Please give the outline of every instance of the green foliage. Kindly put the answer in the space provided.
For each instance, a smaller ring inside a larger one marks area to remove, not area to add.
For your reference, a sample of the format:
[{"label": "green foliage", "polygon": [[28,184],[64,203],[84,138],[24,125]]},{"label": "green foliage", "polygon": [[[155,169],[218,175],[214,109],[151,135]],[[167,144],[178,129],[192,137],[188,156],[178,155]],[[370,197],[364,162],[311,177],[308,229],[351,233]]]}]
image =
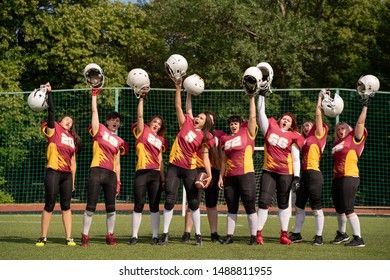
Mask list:
[{"label": "green foliage", "polygon": [[149,22],[160,22],[152,26],[159,36],[164,36],[171,49],[171,52],[184,54],[189,62],[190,67],[189,71],[198,73],[204,78],[208,88],[241,88],[241,81],[242,75],[246,68],[262,61],[266,61],[275,66],[275,75],[274,86],[284,88],[288,86],[300,86],[302,78],[306,76],[302,63],[303,60],[309,61],[314,59],[313,50],[318,42],[319,30],[315,21],[311,18],[291,16],[283,16],[275,12],[275,5],[262,5],[261,1],[236,1],[222,0],[218,1],[204,0],[198,1],[196,5],[191,5],[190,1],[171,0],[167,1],[153,1],[148,10]]},{"label": "green foliage", "polygon": [[[14,199],[13,199],[12,195],[9,194],[1,190],[0,191],[0,204],[13,203],[14,203]],[[1,187],[1,183],[0,181],[0,185]]]},{"label": "green foliage", "polygon": [[246,68],[265,60],[273,66],[275,74],[273,86],[277,88],[310,87],[353,87],[360,75],[367,73],[374,74],[380,78],[382,90],[389,89],[389,29],[388,25],[390,0],[294,1],[253,0],[249,1],[213,0],[200,0],[195,4],[189,0],[169,0],[139,1],[138,5],[106,0],[90,1],[26,1],[4,0],[0,14],[0,91],[31,90],[46,81],[51,81],[54,89],[81,88],[86,86],[83,75],[83,69],[88,63],[95,62],[103,68],[106,76],[105,85],[109,87],[125,86],[126,76],[131,69],[140,67],[147,70],[152,80],[152,87],[161,88],[170,87],[170,81],[165,73],[163,64],[171,53],[179,53],[185,56],[189,62],[189,74],[198,73],[204,78],[208,89],[241,89],[241,77]]}]

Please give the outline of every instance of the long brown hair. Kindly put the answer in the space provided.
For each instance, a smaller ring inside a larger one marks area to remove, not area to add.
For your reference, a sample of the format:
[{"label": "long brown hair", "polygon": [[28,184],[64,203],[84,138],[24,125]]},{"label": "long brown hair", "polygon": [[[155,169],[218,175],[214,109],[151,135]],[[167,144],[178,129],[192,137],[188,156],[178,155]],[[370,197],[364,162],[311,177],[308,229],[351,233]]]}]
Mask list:
[{"label": "long brown hair", "polygon": [[213,137],[215,135],[213,134],[214,128],[214,124],[210,113],[208,112],[203,112],[204,115],[205,113],[206,119],[205,123],[204,125],[201,130],[202,130],[203,134],[203,142],[206,142],[210,140],[209,135],[210,133]]},{"label": "long brown hair", "polygon": [[[210,151],[210,162],[212,167],[218,170],[220,170],[221,166],[221,152],[222,152],[220,148],[219,143],[216,143],[212,148]],[[205,111],[206,117],[208,113],[212,118],[213,124],[213,134],[215,139],[214,130],[216,122],[216,117],[214,113],[210,111]]]}]

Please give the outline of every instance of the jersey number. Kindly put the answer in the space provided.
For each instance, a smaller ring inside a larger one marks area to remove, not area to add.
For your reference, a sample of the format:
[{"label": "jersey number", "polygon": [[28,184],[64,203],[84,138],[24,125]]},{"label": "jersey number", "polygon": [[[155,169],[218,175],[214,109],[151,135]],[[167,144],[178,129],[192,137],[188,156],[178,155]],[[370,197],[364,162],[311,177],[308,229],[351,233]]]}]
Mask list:
[{"label": "jersey number", "polygon": [[186,141],[189,141],[187,142],[192,143],[196,137],[197,136],[196,133],[192,132],[194,131],[189,131],[189,132],[185,137]]},{"label": "jersey number", "polygon": [[225,143],[225,150],[228,150],[232,148],[238,147],[243,144],[242,143],[241,136],[238,136],[230,140]]},{"label": "jersey number", "polygon": [[74,141],[70,136],[69,138],[66,134],[62,133],[61,136],[61,143],[65,145],[72,147],[70,148],[75,148]]},{"label": "jersey number", "polygon": [[115,147],[119,146],[118,145],[118,140],[107,132],[105,132],[104,131],[103,136],[102,138],[106,141],[108,142]]},{"label": "jersey number", "polygon": [[149,134],[147,139],[148,143],[149,143],[155,147],[159,150],[161,150],[162,145],[162,141],[154,136],[153,134]]},{"label": "jersey number", "polygon": [[336,146],[332,148],[332,153],[333,155],[336,151],[337,152],[341,151],[344,147],[344,142],[346,141],[343,141],[337,145]]},{"label": "jersey number", "polygon": [[283,149],[286,149],[288,146],[288,140],[285,138],[279,136],[279,135],[273,133],[269,136],[268,140],[269,144],[273,146],[278,146]]}]

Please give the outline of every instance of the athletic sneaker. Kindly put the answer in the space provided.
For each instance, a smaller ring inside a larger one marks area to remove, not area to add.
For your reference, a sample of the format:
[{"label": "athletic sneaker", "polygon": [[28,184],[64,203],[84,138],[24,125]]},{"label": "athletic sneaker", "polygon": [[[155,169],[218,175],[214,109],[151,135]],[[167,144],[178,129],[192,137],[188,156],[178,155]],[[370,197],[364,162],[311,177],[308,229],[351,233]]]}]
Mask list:
[{"label": "athletic sneaker", "polygon": [[181,241],[183,243],[189,243],[190,239],[190,233],[188,232],[184,232],[182,236]]},{"label": "athletic sneaker", "polygon": [[89,246],[89,242],[90,236],[88,235],[82,234],[81,242],[81,246],[83,247],[87,247]]},{"label": "athletic sneaker", "polygon": [[262,232],[261,230],[258,230],[256,234],[256,240],[257,244],[263,245],[264,244]]},{"label": "athletic sneaker", "polygon": [[157,237],[153,237],[152,239],[152,243],[150,244],[154,245],[158,245],[159,241],[159,238]]},{"label": "athletic sneaker", "polygon": [[214,243],[219,243],[221,244],[222,242],[220,238],[220,237],[217,232],[213,232],[215,233],[211,233],[211,242]]},{"label": "athletic sneaker", "polygon": [[76,246],[76,243],[75,243],[73,238],[69,237],[70,238],[67,238],[65,242],[67,246]]},{"label": "athletic sneaker", "polygon": [[195,246],[202,246],[202,238],[201,234],[195,234]]},{"label": "athletic sneaker", "polygon": [[301,243],[302,241],[302,237],[300,233],[298,233],[290,232],[289,239],[290,239],[292,243]]},{"label": "athletic sneaker", "polygon": [[118,245],[117,241],[116,243],[114,239],[114,235],[115,234],[111,233],[109,234],[105,237],[106,241],[106,244],[109,245],[114,246]]},{"label": "athletic sneaker", "polygon": [[347,233],[342,233],[338,231],[336,233],[335,239],[332,241],[330,242],[333,244],[340,244],[344,242],[347,242],[349,239],[349,235],[348,237]]},{"label": "athletic sneaker", "polygon": [[315,246],[319,246],[323,245],[323,241],[322,236],[317,235],[314,237],[313,244]]},{"label": "athletic sneaker", "polygon": [[47,242],[47,238],[45,237],[40,237],[36,242],[36,246],[41,247],[45,246],[46,242]]},{"label": "athletic sneaker", "polygon": [[257,240],[257,239],[256,235],[251,235],[250,238],[249,245],[258,245]]},{"label": "athletic sneaker", "polygon": [[354,235],[353,236],[353,240],[350,242],[345,244],[345,246],[352,247],[365,247],[365,244],[362,238],[358,236]]},{"label": "athletic sneaker", "polygon": [[132,237],[129,242],[128,245],[136,245],[138,241],[138,238],[134,237]]},{"label": "athletic sneaker", "polygon": [[168,245],[169,237],[169,233],[163,233],[161,237],[160,242],[159,244],[162,245]]},{"label": "athletic sneaker", "polygon": [[234,242],[233,235],[229,234],[228,234],[225,239],[224,238],[223,244],[230,244]]},{"label": "athletic sneaker", "polygon": [[289,239],[288,232],[286,231],[281,230],[280,235],[280,244],[287,245],[289,245],[293,242]]}]

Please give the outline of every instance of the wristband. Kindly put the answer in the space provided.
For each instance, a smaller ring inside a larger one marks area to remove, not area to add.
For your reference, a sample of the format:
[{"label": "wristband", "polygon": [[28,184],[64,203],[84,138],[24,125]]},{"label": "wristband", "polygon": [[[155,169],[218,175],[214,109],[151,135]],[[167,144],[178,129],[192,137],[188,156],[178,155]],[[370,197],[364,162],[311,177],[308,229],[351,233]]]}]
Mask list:
[{"label": "wristband", "polygon": [[101,88],[93,88],[91,92],[92,96],[97,96],[97,94],[103,89]]}]

